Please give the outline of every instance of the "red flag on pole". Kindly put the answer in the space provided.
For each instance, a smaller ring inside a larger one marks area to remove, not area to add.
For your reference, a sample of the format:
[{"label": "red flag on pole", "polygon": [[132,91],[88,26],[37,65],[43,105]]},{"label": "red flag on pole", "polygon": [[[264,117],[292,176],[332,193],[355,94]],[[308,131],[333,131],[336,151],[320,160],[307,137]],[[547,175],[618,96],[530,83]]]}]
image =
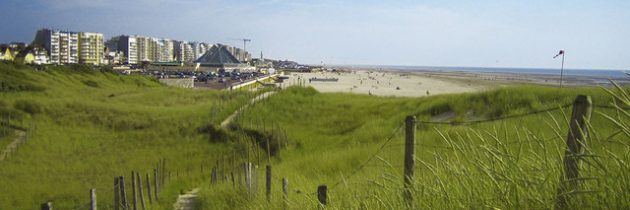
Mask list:
[{"label": "red flag on pole", "polygon": [[554,58],[558,57],[559,56],[564,54],[564,50],[560,50],[558,54],[553,57]]}]

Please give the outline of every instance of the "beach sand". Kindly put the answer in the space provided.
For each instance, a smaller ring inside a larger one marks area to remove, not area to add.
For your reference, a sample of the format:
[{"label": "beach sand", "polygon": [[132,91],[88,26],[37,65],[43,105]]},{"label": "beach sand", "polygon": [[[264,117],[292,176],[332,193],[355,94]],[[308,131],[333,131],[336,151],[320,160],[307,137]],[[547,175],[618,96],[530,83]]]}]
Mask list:
[{"label": "beach sand", "polygon": [[[362,94],[368,94],[380,96],[401,96],[412,97],[427,96],[439,94],[456,93],[473,92],[487,89],[486,85],[461,81],[427,77],[417,73],[394,72],[380,71],[370,71],[357,70],[345,72],[326,72],[304,73],[291,73],[288,80],[286,80],[284,85],[295,85],[301,83],[306,86],[310,86],[321,92],[340,92]],[[326,81],[308,81],[312,78],[337,78],[338,82]]]},{"label": "beach sand", "polygon": [[[334,72],[290,73],[289,78],[283,86],[301,83],[307,86],[311,86],[321,92],[341,92],[361,94],[368,94],[382,96],[396,96],[417,97],[441,94],[474,92],[492,89],[497,87],[522,84],[558,87],[560,80],[559,75],[526,74],[518,73],[497,73],[450,71],[435,71],[425,70],[405,71],[381,69],[345,68],[340,71]],[[604,76],[564,76],[563,86],[568,87],[591,86],[611,86],[609,79]],[[622,85],[630,85],[630,77],[626,78],[616,78],[615,83]],[[309,81],[310,78],[337,78],[338,82],[324,81]]]}]

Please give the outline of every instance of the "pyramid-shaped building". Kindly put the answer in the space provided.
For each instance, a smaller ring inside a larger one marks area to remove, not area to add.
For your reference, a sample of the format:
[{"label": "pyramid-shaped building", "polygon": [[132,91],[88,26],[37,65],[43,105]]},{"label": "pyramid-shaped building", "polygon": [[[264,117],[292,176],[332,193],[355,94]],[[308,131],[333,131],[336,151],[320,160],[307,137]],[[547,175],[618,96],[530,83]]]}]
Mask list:
[{"label": "pyramid-shaped building", "polygon": [[228,68],[232,67],[232,68],[240,66],[242,63],[233,55],[228,51],[227,46],[221,44],[217,44],[212,46],[209,50],[195,61],[195,63],[199,63],[200,66],[207,67]]}]

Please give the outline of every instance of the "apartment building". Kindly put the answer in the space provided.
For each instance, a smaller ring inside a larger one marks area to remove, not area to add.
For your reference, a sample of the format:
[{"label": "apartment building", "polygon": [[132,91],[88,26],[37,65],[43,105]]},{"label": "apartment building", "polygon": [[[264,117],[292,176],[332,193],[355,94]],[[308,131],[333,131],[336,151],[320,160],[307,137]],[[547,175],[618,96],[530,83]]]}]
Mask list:
[{"label": "apartment building", "polygon": [[48,54],[49,54],[50,62],[54,64],[70,64],[79,62],[79,36],[77,32],[62,31],[58,30],[42,29],[37,31],[33,44],[45,48]]},{"label": "apartment building", "polygon": [[86,64],[99,65],[103,64],[104,50],[104,39],[102,33],[84,32],[78,32],[78,59],[79,63]]},{"label": "apartment building", "polygon": [[175,53],[174,46],[175,44],[173,40],[167,39],[161,39],[158,41],[159,49],[159,57],[158,62],[171,62],[175,60]]},{"label": "apartment building", "polygon": [[198,59],[209,50],[212,46],[212,44],[205,43],[201,42],[193,42],[195,43],[191,43],[192,50],[193,52],[193,56],[194,60]]},{"label": "apartment building", "polygon": [[251,54],[243,49],[232,46],[227,46],[226,44],[226,49],[233,55],[241,62],[246,62],[251,60]]},{"label": "apartment building", "polygon": [[186,41],[175,41],[175,56],[177,61],[187,63],[191,63],[194,59],[193,49],[191,45]]},{"label": "apartment building", "polygon": [[139,63],[138,60],[138,51],[137,40],[135,36],[122,35],[116,36],[107,41],[105,45],[111,52],[123,52],[124,64],[130,64],[134,65]]}]

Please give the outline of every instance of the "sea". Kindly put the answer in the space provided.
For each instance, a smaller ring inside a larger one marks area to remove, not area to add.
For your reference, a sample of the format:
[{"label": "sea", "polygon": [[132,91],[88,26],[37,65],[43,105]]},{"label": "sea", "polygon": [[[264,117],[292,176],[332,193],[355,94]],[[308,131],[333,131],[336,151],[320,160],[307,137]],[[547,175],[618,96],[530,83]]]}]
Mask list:
[{"label": "sea", "polygon": [[[522,74],[545,75],[560,75],[561,71],[560,69],[537,68],[523,68],[501,67],[450,67],[428,66],[387,66],[383,65],[375,66],[365,66],[354,66],[353,67],[389,70],[414,71],[433,71],[456,72],[486,73],[501,73]],[[598,69],[564,69],[562,73],[566,76],[591,77],[614,79],[621,79],[625,80],[630,79],[630,75],[625,73],[630,73],[630,71]]]}]

